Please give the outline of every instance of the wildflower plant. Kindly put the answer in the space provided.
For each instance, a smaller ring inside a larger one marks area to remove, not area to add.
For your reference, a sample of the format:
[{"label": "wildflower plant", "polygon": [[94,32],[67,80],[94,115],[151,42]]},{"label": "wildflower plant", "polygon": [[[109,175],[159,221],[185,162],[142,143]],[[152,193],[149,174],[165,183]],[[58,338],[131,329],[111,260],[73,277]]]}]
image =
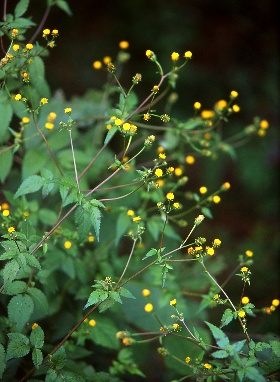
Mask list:
[{"label": "wildflower plant", "polygon": [[[126,87],[119,75],[129,60],[128,41],[120,41],[118,57],[95,58],[92,70],[105,70],[109,76],[103,92],[93,90],[84,96],[67,101],[51,91],[45,78],[44,59],[59,43],[60,30],[37,25],[26,16],[29,0],[20,0],[12,13],[3,15],[0,35],[6,50],[0,63],[1,101],[0,157],[3,198],[1,202],[1,282],[0,377],[6,380],[10,374],[14,380],[57,381],[117,380],[128,374],[145,377],[137,349],[145,349],[147,357],[162,356],[166,367],[176,380],[271,380],[279,365],[279,341],[254,339],[250,332],[251,319],[258,314],[271,314],[280,306],[277,296],[265,307],[256,307],[248,296],[254,269],[253,253],[249,248],[236,258],[236,267],[225,281],[219,275],[224,269],[218,259],[221,254],[222,239],[195,236],[198,225],[202,229],[204,220],[213,218],[212,211],[232,185],[225,179],[218,189],[210,191],[204,183],[197,191],[188,188],[188,168],[202,157],[209,158],[219,155],[236,156],[234,146],[248,140],[262,137],[270,124],[257,116],[249,126],[227,139],[223,139],[222,128],[240,108],[237,104],[238,93],[234,90],[223,100],[218,101],[211,110],[202,110],[201,102],[195,101],[193,115],[185,120],[176,119],[169,108],[168,114],[156,104],[177,86],[178,72],[185,76],[192,57],[191,51],[170,53],[170,66],[164,69],[155,51],[143,52],[155,73],[154,85],[143,100],[138,98],[137,87],[144,79],[138,70]],[[208,321],[209,309],[223,307],[219,323],[215,325]],[[227,288],[233,278],[240,282],[240,292],[233,296],[228,295]],[[66,1],[48,1],[48,7],[58,6],[69,15],[70,11]],[[102,372],[90,357],[98,350],[104,359]],[[232,325],[239,329],[238,340],[224,333],[223,328]],[[34,31],[33,37],[26,43],[26,31]],[[189,286],[192,282],[199,287],[196,292]],[[172,92],[167,101],[172,104]]]}]

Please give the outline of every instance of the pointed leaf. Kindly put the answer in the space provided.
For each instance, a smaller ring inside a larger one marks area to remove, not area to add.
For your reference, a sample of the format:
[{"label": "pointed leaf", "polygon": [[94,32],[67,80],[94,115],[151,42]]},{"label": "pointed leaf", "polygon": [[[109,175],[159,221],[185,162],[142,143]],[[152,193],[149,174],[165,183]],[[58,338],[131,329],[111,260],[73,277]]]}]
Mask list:
[{"label": "pointed leaf", "polygon": [[29,4],[29,0],[20,0],[16,7],[15,6],[15,10],[14,15],[15,13],[15,19],[19,18],[20,17],[25,13],[27,9]]},{"label": "pointed leaf", "polygon": [[99,208],[91,205],[90,203],[87,208],[87,210],[89,214],[91,223],[95,231],[98,242],[99,240],[99,236],[101,221],[101,213]]},{"label": "pointed leaf", "polygon": [[34,350],[33,348],[32,355],[32,359],[33,363],[36,368],[39,368],[42,363],[43,359],[43,354],[41,350],[37,348],[35,348]]},{"label": "pointed leaf", "polygon": [[68,4],[65,0],[56,0],[55,2],[55,6],[56,5],[66,13],[70,16],[72,16],[72,12]]},{"label": "pointed leaf", "polygon": [[26,294],[24,295],[18,295],[13,297],[10,301],[8,305],[8,316],[14,327],[16,332],[21,332],[24,327],[29,320],[34,309],[34,304],[31,298],[31,297]]},{"label": "pointed leaf", "polygon": [[0,113],[1,117],[0,132],[0,142],[2,142],[6,136],[8,137],[7,133],[9,125],[11,121],[13,113],[13,110],[10,102],[6,101],[7,94],[4,91],[0,90]]},{"label": "pointed leaf", "polygon": [[143,260],[147,259],[149,257],[153,256],[157,254],[157,250],[153,248],[141,259]]},{"label": "pointed leaf", "polygon": [[6,361],[7,361],[13,358],[20,358],[28,354],[30,350],[29,341],[29,340],[25,335],[18,333],[10,333],[6,335],[9,337],[10,341],[8,345],[7,350]]},{"label": "pointed leaf", "polygon": [[16,192],[14,197],[16,198],[20,196],[35,192],[39,190],[44,184],[46,181],[45,179],[40,176],[36,175],[33,175],[24,180]]},{"label": "pointed leaf", "polygon": [[225,358],[227,358],[229,354],[228,353],[226,350],[219,350],[217,351],[216,351],[212,353],[211,354],[212,357],[220,359]]},{"label": "pointed leaf", "polygon": [[133,295],[128,289],[121,287],[119,290],[120,295],[124,297],[129,298],[135,299],[135,297]]},{"label": "pointed leaf", "polygon": [[30,343],[32,347],[39,349],[43,347],[44,343],[44,333],[41,327],[39,326],[38,326],[34,329],[33,329],[30,335]]},{"label": "pointed leaf", "polygon": [[222,316],[220,328],[221,328],[227,325],[232,321],[233,317],[233,313],[231,309],[226,309]]},{"label": "pointed leaf", "polygon": [[206,322],[206,323],[210,329],[216,341],[217,345],[221,347],[223,349],[227,349],[230,343],[228,338],[224,332],[219,328],[212,324],[208,322]]},{"label": "pointed leaf", "polygon": [[36,288],[33,287],[28,289],[28,293],[32,298],[34,302],[36,309],[38,309],[40,312],[44,314],[48,314],[48,312],[49,308],[47,299],[44,293],[40,290]]},{"label": "pointed leaf", "polygon": [[56,369],[62,369],[64,366],[66,362],[66,355],[65,350],[63,346],[61,346],[54,354],[52,358],[52,361]]},{"label": "pointed leaf", "polygon": [[118,129],[118,127],[116,126],[112,126],[110,130],[108,132],[105,138],[104,142],[104,146],[110,141],[115,134]]},{"label": "pointed leaf", "polygon": [[122,299],[121,301],[120,294],[118,292],[114,291],[110,291],[109,294],[109,298],[111,298],[117,302],[120,302],[118,303],[122,304]]},{"label": "pointed leaf", "polygon": [[108,297],[108,292],[106,291],[99,290],[92,292],[89,297],[87,302],[84,308],[84,310],[88,307],[95,304],[99,302],[101,302],[107,299]]},{"label": "pointed leaf", "polygon": [[7,263],[4,267],[3,272],[4,285],[8,283],[10,283],[16,278],[19,271],[19,265],[17,261],[15,260],[11,260],[11,261]]}]

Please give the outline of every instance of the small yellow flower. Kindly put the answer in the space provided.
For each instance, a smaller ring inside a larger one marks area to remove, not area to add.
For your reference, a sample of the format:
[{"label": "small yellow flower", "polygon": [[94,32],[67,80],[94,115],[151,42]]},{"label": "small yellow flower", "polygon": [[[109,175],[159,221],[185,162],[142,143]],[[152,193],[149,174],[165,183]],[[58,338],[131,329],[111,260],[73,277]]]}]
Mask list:
[{"label": "small yellow flower", "polygon": [[54,128],[54,124],[51,122],[46,122],[45,124],[45,128],[49,130],[52,130]]},{"label": "small yellow flower", "polygon": [[57,116],[55,112],[50,112],[48,116],[48,121],[54,121],[55,120]]},{"label": "small yellow flower", "polygon": [[213,245],[220,246],[221,244],[221,240],[219,239],[214,239],[213,243],[215,244]]},{"label": "small yellow flower", "polygon": [[155,174],[157,177],[161,177],[163,174],[163,173],[162,169],[158,168],[155,170]]},{"label": "small yellow flower", "polygon": [[159,92],[159,86],[155,85],[154,85],[152,89],[152,91],[155,95],[156,94]]},{"label": "small yellow flower", "polygon": [[3,210],[2,214],[4,217],[8,217],[10,215],[10,211],[7,209],[5,210]]},{"label": "small yellow flower", "polygon": [[93,319],[92,319],[87,323],[92,327],[94,327],[96,325],[96,321]]},{"label": "small yellow flower", "polygon": [[224,100],[218,100],[220,101],[216,102],[215,107],[220,110],[224,109],[227,105],[227,102]]},{"label": "small yellow flower", "polygon": [[126,346],[128,346],[132,344],[133,343],[133,339],[129,337],[126,337],[122,339],[122,343]]},{"label": "small yellow flower", "polygon": [[189,156],[186,156],[185,160],[187,164],[191,165],[195,163],[195,158],[191,155],[187,155]]},{"label": "small yellow flower", "polygon": [[44,29],[43,32],[43,36],[46,36],[50,34],[50,29]]},{"label": "small yellow flower", "polygon": [[98,70],[101,69],[102,65],[102,62],[98,60],[96,61],[94,61],[92,65],[94,69]]},{"label": "small yellow flower", "polygon": [[202,366],[204,366],[204,368],[208,369],[208,370],[212,368],[212,365],[208,364],[210,363],[206,363]]},{"label": "small yellow flower", "polygon": [[131,217],[134,216],[135,212],[131,209],[130,208],[127,212],[127,215]]},{"label": "small yellow flower", "polygon": [[158,186],[159,187],[163,187],[164,183],[164,180],[160,179],[158,180],[156,181],[158,182],[156,182]]},{"label": "small yellow flower", "polygon": [[48,44],[48,45],[50,48],[54,48],[55,44],[55,42],[54,41],[50,41]]},{"label": "small yellow flower", "polygon": [[2,203],[0,210],[3,209],[1,210],[5,210],[9,209],[9,204],[7,202],[3,202],[5,203]]},{"label": "small yellow flower", "polygon": [[179,54],[177,52],[173,52],[171,55],[172,62],[173,61],[177,61],[179,58]]},{"label": "small yellow flower", "polygon": [[204,119],[209,119],[213,117],[215,113],[214,112],[213,110],[203,110],[201,113],[201,117]]},{"label": "small yellow flower", "polygon": [[221,201],[221,199],[219,195],[215,195],[214,197],[213,195],[213,201],[216,205],[217,204]]},{"label": "small yellow flower", "polygon": [[116,118],[114,122],[116,126],[120,126],[123,122],[121,119],[117,118]]},{"label": "small yellow flower", "polygon": [[262,120],[260,123],[260,128],[265,129],[267,129],[269,126],[269,124],[267,120]]},{"label": "small yellow flower", "polygon": [[188,52],[185,52],[184,57],[186,58],[190,58],[188,59],[192,58],[192,52],[190,51],[186,51]]},{"label": "small yellow flower", "polygon": [[95,237],[93,235],[89,235],[88,238],[88,242],[92,243],[93,242],[95,241]]},{"label": "small yellow flower", "polygon": [[241,272],[247,273],[248,272],[248,268],[244,266],[244,267],[241,268]]},{"label": "small yellow flower", "polygon": [[21,94],[16,94],[14,97],[15,100],[18,101],[22,99],[22,98]]},{"label": "small yellow flower", "polygon": [[66,114],[70,114],[72,112],[72,108],[68,107],[64,109],[64,113]]},{"label": "small yellow flower", "polygon": [[43,104],[43,105],[48,103],[48,99],[44,97],[43,99],[42,97],[40,103]]},{"label": "small yellow flower", "polygon": [[15,231],[15,228],[12,226],[8,228],[8,232],[11,233]]},{"label": "small yellow flower", "polygon": [[173,323],[172,325],[175,331],[176,329],[177,331],[180,329],[180,325],[177,323]]},{"label": "small yellow flower", "polygon": [[218,295],[220,294],[215,294],[213,298],[214,300],[218,300],[220,296]]},{"label": "small yellow flower", "polygon": [[253,257],[253,252],[250,250],[246,250],[245,254],[246,254],[247,257]]},{"label": "small yellow flower", "polygon": [[244,305],[248,304],[250,300],[249,299],[248,297],[244,296],[241,301],[242,304]]},{"label": "small yellow flower", "polygon": [[33,330],[39,326],[38,323],[33,323],[32,327],[32,331]]},{"label": "small yellow flower", "polygon": [[174,299],[170,301],[170,306],[176,306],[177,302],[177,301],[178,300]]},{"label": "small yellow flower", "polygon": [[213,248],[212,247],[208,247],[210,248],[207,248],[207,254],[211,256],[213,256],[215,252]]},{"label": "small yellow flower", "polygon": [[72,243],[70,241],[66,241],[64,242],[64,246],[66,249],[70,249],[72,247]]},{"label": "small yellow flower", "polygon": [[167,172],[170,174],[174,172],[175,171],[174,167],[168,167]]},{"label": "small yellow flower", "polygon": [[127,122],[123,124],[122,127],[124,131],[129,131],[131,126],[129,122],[128,124]]},{"label": "small yellow flower", "polygon": [[17,36],[19,31],[17,30],[19,29],[13,29],[12,32],[12,38],[18,37]]},{"label": "small yellow flower", "polygon": [[112,63],[112,58],[110,56],[106,56],[104,57],[103,58],[103,63],[106,65],[110,63],[111,61]]},{"label": "small yellow flower", "polygon": [[149,289],[143,289],[142,291],[142,295],[145,297],[149,297],[151,293]]},{"label": "small yellow flower", "polygon": [[178,177],[182,175],[183,171],[182,168],[178,167],[176,168],[175,168],[174,172],[177,177],[178,175]]},{"label": "small yellow flower", "polygon": [[154,55],[154,52],[150,50],[146,50],[146,56],[151,59]]},{"label": "small yellow flower", "polygon": [[227,190],[230,189],[231,186],[229,182],[225,182],[224,184],[223,182],[223,188]]},{"label": "small yellow flower", "polygon": [[33,49],[33,44],[29,43],[27,44],[26,45],[26,49],[31,50]]},{"label": "small yellow flower", "polygon": [[120,41],[119,46],[121,49],[127,49],[129,46],[129,42],[125,41]]},{"label": "small yellow flower", "polygon": [[273,300],[272,301],[272,305],[276,307],[279,306],[280,302],[279,299],[275,299]]},{"label": "small yellow flower", "polygon": [[141,217],[140,216],[137,216],[132,219],[134,223],[135,222],[139,222],[141,219]]},{"label": "small yellow flower", "polygon": [[199,102],[195,102],[194,104],[194,108],[195,110],[199,110],[201,107],[201,103]]},{"label": "small yellow flower", "polygon": [[153,305],[151,303],[147,303],[144,307],[144,310],[147,312],[152,312],[153,310]]},{"label": "small yellow flower", "polygon": [[54,29],[53,31],[52,29],[52,34],[53,36],[57,36],[59,33],[60,32],[56,29]]},{"label": "small yellow flower", "polygon": [[174,200],[174,194],[172,192],[168,192],[170,193],[167,193],[166,198],[169,200]]},{"label": "small yellow flower", "polygon": [[201,194],[203,194],[207,193],[207,188],[204,186],[202,186],[202,188],[201,186],[199,190]]},{"label": "small yellow flower", "polygon": [[18,44],[14,44],[16,45],[13,45],[12,49],[16,52],[17,51],[21,48],[20,47]]},{"label": "small yellow flower", "polygon": [[232,107],[233,111],[236,113],[240,111],[240,107],[236,104],[235,103]]},{"label": "small yellow flower", "polygon": [[173,207],[176,209],[179,209],[180,208],[180,204],[178,202],[174,202],[176,203],[173,203]]},{"label": "small yellow flower", "polygon": [[186,357],[185,360],[186,363],[190,363],[191,359],[190,357]]},{"label": "small yellow flower", "polygon": [[146,121],[148,121],[151,117],[152,116],[148,113],[147,113],[143,115],[143,119]]},{"label": "small yellow flower", "polygon": [[163,160],[167,159],[166,158],[166,154],[164,153],[159,153],[159,158]]},{"label": "small yellow flower", "polygon": [[246,314],[244,310],[240,310],[238,313],[238,315],[240,318],[244,318]]},{"label": "small yellow flower", "polygon": [[28,124],[30,121],[31,120],[27,117],[23,117],[22,119],[22,123],[24,124]]},{"label": "small yellow flower", "polygon": [[230,95],[232,95],[230,96],[234,98],[238,97],[238,92],[237,92],[233,90],[234,91],[231,91]]}]

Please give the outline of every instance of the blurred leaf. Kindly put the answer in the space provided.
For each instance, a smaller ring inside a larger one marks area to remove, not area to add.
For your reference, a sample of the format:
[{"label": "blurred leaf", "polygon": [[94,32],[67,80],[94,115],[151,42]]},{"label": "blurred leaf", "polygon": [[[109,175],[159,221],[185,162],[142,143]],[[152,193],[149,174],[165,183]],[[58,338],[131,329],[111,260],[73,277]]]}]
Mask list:
[{"label": "blurred leaf", "polygon": [[3,377],[3,373],[6,367],[5,352],[5,350],[2,344],[0,344],[0,377],[1,379]]},{"label": "blurred leaf", "polygon": [[29,4],[29,0],[20,0],[18,4],[16,5],[14,13],[16,19],[20,17],[25,13],[27,9]]},{"label": "blurred leaf", "polygon": [[[6,179],[11,169],[11,168],[13,161],[13,154],[11,150],[7,150],[1,154],[0,155],[0,166],[1,170],[0,175],[0,180],[3,184]],[[0,151],[6,149],[6,147],[0,147]],[[1,108],[1,104],[0,106]],[[1,110],[0,112],[1,114]]]},{"label": "blurred leaf", "polygon": [[37,348],[34,348],[32,352],[32,360],[35,367],[38,368],[41,366],[43,359],[43,354],[41,350]]},{"label": "blurred leaf", "polygon": [[6,96],[4,92],[0,90],[0,113],[1,117],[0,132],[0,142],[2,142],[4,138],[7,133],[12,117],[13,113],[13,110],[10,102],[8,101],[3,101],[2,99]]}]

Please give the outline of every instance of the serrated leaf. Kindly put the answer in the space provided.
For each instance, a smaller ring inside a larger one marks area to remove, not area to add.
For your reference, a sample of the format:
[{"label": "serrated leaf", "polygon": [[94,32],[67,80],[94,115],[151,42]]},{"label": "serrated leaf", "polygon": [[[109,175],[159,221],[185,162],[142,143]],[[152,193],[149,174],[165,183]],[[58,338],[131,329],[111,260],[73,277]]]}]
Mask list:
[{"label": "serrated leaf", "polygon": [[86,214],[89,216],[90,222],[93,227],[96,234],[97,239],[99,242],[99,236],[101,221],[101,213],[99,208],[92,205],[93,204],[87,203],[84,206],[85,215]]},{"label": "serrated leaf", "polygon": [[16,280],[11,283],[7,284],[7,286],[4,290],[5,293],[9,295],[15,295],[23,293],[25,293],[27,289],[27,285],[26,283],[22,281]]},{"label": "serrated leaf", "polygon": [[44,293],[40,290],[36,288],[33,287],[28,289],[28,293],[32,298],[34,302],[36,309],[37,309],[44,314],[47,314],[49,309],[48,302],[48,301]]},{"label": "serrated leaf", "polygon": [[55,2],[55,6],[56,5],[66,13],[70,16],[72,16],[72,12],[68,4],[65,0],[56,0]]},{"label": "serrated leaf", "polygon": [[119,347],[119,343],[116,337],[113,333],[117,333],[117,328],[112,321],[106,318],[107,317],[102,317],[102,320],[100,320],[100,325],[98,320],[96,325],[90,333],[88,337],[98,345],[111,349],[118,349]]},{"label": "serrated leaf", "polygon": [[75,214],[75,223],[77,228],[77,232],[80,238],[83,239],[87,238],[88,235],[91,229],[91,221],[89,213],[87,213],[87,210],[85,210],[84,206],[80,206],[76,209]]},{"label": "serrated leaf", "polygon": [[52,359],[52,363],[53,363],[56,369],[62,369],[64,366],[66,362],[66,355],[65,350],[63,346],[61,346],[53,355]]},{"label": "serrated leaf", "polygon": [[40,190],[46,181],[45,179],[40,176],[36,175],[32,175],[23,181],[22,183],[15,194],[14,198],[18,198],[20,196],[35,192],[39,190]]},{"label": "serrated leaf", "polygon": [[19,265],[17,261],[15,260],[11,260],[11,261],[7,263],[4,267],[3,272],[4,285],[8,283],[10,283],[16,278],[19,271]]},{"label": "serrated leaf", "polygon": [[105,138],[104,142],[104,146],[108,144],[111,139],[112,139],[116,132],[117,132],[118,128],[117,126],[112,126],[110,130],[108,132]]},{"label": "serrated leaf", "polygon": [[116,291],[110,291],[109,294],[109,298],[111,298],[117,302],[120,302],[118,303],[122,304],[122,299],[121,301],[120,294]]},{"label": "serrated leaf", "polygon": [[96,290],[98,291],[93,291],[90,295],[86,304],[84,308],[84,310],[88,307],[95,304],[99,302],[101,302],[107,299],[108,297],[108,292],[106,291],[100,290]]},{"label": "serrated leaf", "polygon": [[219,328],[212,324],[208,322],[206,322],[206,323],[210,329],[216,341],[217,345],[223,349],[227,349],[230,343],[228,338],[224,332]]},{"label": "serrated leaf", "polygon": [[43,347],[44,343],[44,333],[41,327],[39,326],[38,326],[34,329],[33,329],[30,335],[30,343],[32,347],[39,349]]},{"label": "serrated leaf", "polygon": [[26,253],[25,256],[26,261],[29,266],[34,267],[40,270],[41,270],[41,266],[39,262],[35,256],[28,253]]},{"label": "serrated leaf", "polygon": [[227,358],[229,354],[228,353],[227,351],[223,350],[220,350],[216,351],[212,353],[211,354],[212,357],[220,359],[225,358]]},{"label": "serrated leaf", "polygon": [[143,260],[147,259],[149,257],[153,256],[157,254],[157,250],[153,248],[149,251],[148,252],[142,259]]},{"label": "serrated leaf", "polygon": [[280,358],[280,343],[279,341],[271,340],[270,339],[269,343],[271,346],[272,350],[276,356]]},{"label": "serrated leaf", "polygon": [[246,341],[247,340],[243,340],[241,341],[235,342],[234,344],[229,347],[229,354],[232,355],[233,355],[239,352],[243,347]]},{"label": "serrated leaf", "polygon": [[32,360],[35,367],[36,368],[38,369],[42,363],[43,359],[43,354],[41,350],[37,348],[35,348],[34,350],[33,348],[32,355]]},{"label": "serrated leaf", "polygon": [[265,379],[261,373],[260,375],[260,373],[256,367],[247,367],[245,370],[245,374],[247,378],[248,378],[252,381],[257,382],[265,382],[267,381],[266,377]]},{"label": "serrated leaf", "polygon": [[29,4],[29,0],[20,0],[18,4],[16,5],[14,13],[16,19],[20,17],[25,13],[27,9]]},{"label": "serrated leaf", "polygon": [[[0,153],[0,170],[1,168],[0,175],[0,180],[3,184],[5,180],[10,171],[13,161],[13,154],[11,150],[10,149],[6,150],[5,151],[6,147],[0,147],[0,151],[4,150],[3,151],[1,155]],[[2,115],[1,118],[2,120]]]},{"label": "serrated leaf", "polygon": [[[26,154],[24,155],[22,167],[22,179],[25,179],[32,175],[36,175],[48,162],[49,159],[47,153],[39,149],[35,148],[31,148],[33,149],[28,150]],[[43,178],[45,178],[44,175]]]},{"label": "serrated leaf", "polygon": [[13,358],[19,358],[23,357],[29,353],[30,349],[29,340],[25,335],[18,333],[10,333],[6,335],[9,337],[10,341],[8,345],[7,350],[6,361],[7,361]]},{"label": "serrated leaf", "polygon": [[99,305],[99,312],[102,313],[108,309],[115,304],[116,301],[112,298],[109,297]]},{"label": "serrated leaf", "polygon": [[226,309],[222,316],[220,328],[221,328],[227,325],[232,321],[233,317],[233,313],[231,309]]},{"label": "serrated leaf", "polygon": [[2,142],[7,133],[12,117],[13,113],[13,110],[10,102],[5,101],[2,99],[5,99],[6,95],[3,95],[1,91],[0,96],[1,98],[0,103],[0,113],[1,117],[0,132],[0,142]]},{"label": "serrated leaf", "polygon": [[3,377],[3,373],[6,367],[5,354],[5,350],[2,344],[0,344],[0,377],[1,379]]},{"label": "serrated leaf", "polygon": [[13,297],[10,301],[8,305],[8,316],[14,327],[16,332],[21,332],[24,327],[29,320],[34,309],[34,304],[31,298],[31,297],[26,294],[24,295],[18,295]]},{"label": "serrated leaf", "polygon": [[135,299],[134,295],[127,289],[123,287],[122,286],[119,290],[120,295],[124,297],[129,298]]}]

